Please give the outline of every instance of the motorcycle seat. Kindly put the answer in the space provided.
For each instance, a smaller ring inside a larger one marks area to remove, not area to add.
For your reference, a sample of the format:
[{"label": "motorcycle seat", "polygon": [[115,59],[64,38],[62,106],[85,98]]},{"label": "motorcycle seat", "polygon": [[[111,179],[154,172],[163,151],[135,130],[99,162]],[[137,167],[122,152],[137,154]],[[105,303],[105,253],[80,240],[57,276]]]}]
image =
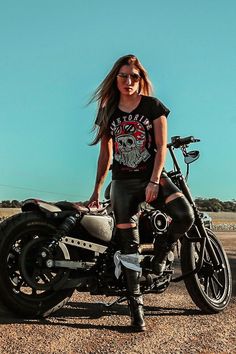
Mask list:
[{"label": "motorcycle seat", "polygon": [[100,215],[106,214],[106,206],[101,208],[91,208],[85,205],[81,202],[72,202],[64,201],[60,201],[54,204],[62,210],[75,210],[79,212]]}]

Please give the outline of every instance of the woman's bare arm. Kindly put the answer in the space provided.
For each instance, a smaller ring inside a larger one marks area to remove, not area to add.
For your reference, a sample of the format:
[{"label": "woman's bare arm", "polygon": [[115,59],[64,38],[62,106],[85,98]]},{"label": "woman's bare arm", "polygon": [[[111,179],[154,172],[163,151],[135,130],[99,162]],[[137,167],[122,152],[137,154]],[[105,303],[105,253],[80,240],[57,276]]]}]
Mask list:
[{"label": "woman's bare arm", "polygon": [[112,155],[112,139],[107,137],[108,136],[103,136],[101,140],[100,147],[100,151],[98,159],[97,170],[95,185],[93,193],[89,201],[89,206],[95,206],[99,207],[99,198],[102,186],[104,182],[108,172],[111,163]]},{"label": "woman's bare arm", "polygon": [[[155,141],[157,151],[156,153],[152,174],[150,179],[152,182],[159,183],[161,174],[162,171],[165,163],[167,151],[167,120],[165,116],[162,116],[157,119],[153,121],[153,125]],[[149,183],[146,189],[146,202],[150,202],[156,199],[158,195],[159,188],[158,184]]]}]

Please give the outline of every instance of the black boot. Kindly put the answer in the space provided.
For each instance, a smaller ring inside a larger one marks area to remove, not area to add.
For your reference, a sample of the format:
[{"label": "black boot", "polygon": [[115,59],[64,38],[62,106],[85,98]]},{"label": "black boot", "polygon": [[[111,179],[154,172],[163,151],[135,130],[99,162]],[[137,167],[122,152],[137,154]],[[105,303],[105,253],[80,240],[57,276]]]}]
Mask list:
[{"label": "black boot", "polygon": [[176,242],[171,242],[167,240],[160,242],[160,240],[155,240],[154,247],[155,256],[153,257],[152,264],[152,269],[155,274],[160,275],[164,272],[166,266],[166,262],[170,253],[174,251],[174,248],[176,244]]},{"label": "black boot", "polygon": [[141,294],[140,295],[139,276],[139,272],[126,268],[124,270],[126,278],[126,281],[128,293],[127,299],[128,297],[128,303],[130,311],[131,319],[131,325],[134,329],[136,331],[140,331],[138,332],[145,331],[146,329],[144,320],[143,303],[143,298]]},{"label": "black boot", "polygon": [[[125,267],[123,269],[126,281],[127,293],[128,303],[130,311],[131,319],[131,325],[135,331],[145,331],[146,327],[145,327],[143,307],[143,300],[141,295],[139,282],[140,278],[140,273]],[[138,257],[139,235],[137,226],[136,228],[121,229],[117,229],[116,233],[119,241],[120,241],[120,245],[122,254],[136,254]]]},{"label": "black boot", "polygon": [[128,302],[130,311],[131,321],[131,325],[136,331],[141,332],[146,330],[146,328],[144,320],[143,303],[143,299],[142,295],[138,295],[140,296],[129,296]]}]

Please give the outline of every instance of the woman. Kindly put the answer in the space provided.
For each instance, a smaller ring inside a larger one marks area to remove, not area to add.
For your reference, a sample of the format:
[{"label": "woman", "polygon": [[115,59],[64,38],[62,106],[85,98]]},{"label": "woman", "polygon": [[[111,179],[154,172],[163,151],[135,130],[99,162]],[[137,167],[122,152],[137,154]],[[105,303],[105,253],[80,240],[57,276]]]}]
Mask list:
[{"label": "woman", "polygon": [[[111,200],[116,220],[116,238],[122,254],[131,254],[138,257],[139,236],[137,227],[139,207],[140,203],[145,201],[153,205],[157,202],[164,203],[167,212],[172,218],[165,243],[156,240],[154,244],[155,254],[152,265],[154,273],[159,274],[163,272],[168,254],[179,237],[185,233],[191,226],[193,222],[193,213],[188,201],[163,171],[167,150],[167,118],[169,111],[158,99],[151,97],[152,87],[145,69],[134,55],[127,55],[118,59],[104,80],[97,89],[91,101],[98,101],[98,112],[95,123],[98,128],[97,134],[92,144],[100,143],[100,152],[98,162],[96,182],[93,193],[89,201],[89,205],[99,207],[99,198],[101,189],[113,158],[112,173]],[[127,296],[131,315],[131,325],[138,331],[145,331],[145,325],[143,311],[143,303],[139,283],[139,272],[128,268],[124,268],[128,292]]]}]

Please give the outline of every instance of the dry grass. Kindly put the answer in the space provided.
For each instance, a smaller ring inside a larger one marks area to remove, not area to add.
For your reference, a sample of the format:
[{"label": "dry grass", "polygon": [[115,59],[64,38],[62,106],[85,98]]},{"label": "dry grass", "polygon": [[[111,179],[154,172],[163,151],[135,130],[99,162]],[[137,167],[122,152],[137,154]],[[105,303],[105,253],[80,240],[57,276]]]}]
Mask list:
[{"label": "dry grass", "polygon": [[212,217],[213,224],[236,224],[236,212],[207,212],[208,215]]},{"label": "dry grass", "polygon": [[9,217],[18,213],[22,211],[21,210],[20,208],[0,208],[0,218],[1,218],[5,217],[3,218]]}]

